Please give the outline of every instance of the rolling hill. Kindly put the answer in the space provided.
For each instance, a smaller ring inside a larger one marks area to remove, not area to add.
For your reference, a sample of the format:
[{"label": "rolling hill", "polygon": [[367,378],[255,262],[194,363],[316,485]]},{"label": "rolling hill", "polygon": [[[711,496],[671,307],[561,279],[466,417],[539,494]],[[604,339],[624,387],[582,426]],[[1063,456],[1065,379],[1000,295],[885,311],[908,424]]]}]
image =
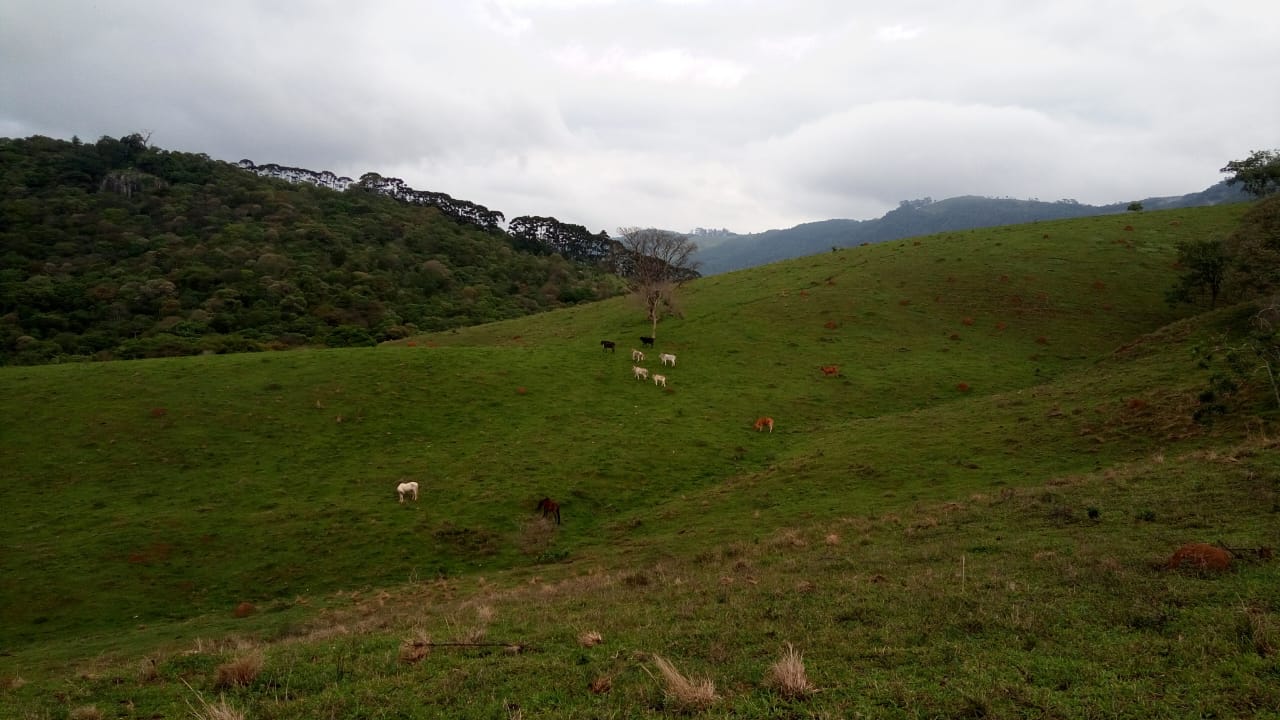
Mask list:
[{"label": "rolling hill", "polygon": [[[0,469],[0,618],[0,710],[15,717],[80,713],[213,716],[219,704],[258,717],[659,717],[696,711],[711,717],[1130,717],[1255,714],[1277,706],[1278,566],[1243,556],[1223,575],[1163,568],[1177,546],[1194,541],[1248,548],[1276,546],[1280,470],[1268,424],[1245,413],[1206,427],[1190,420],[1206,378],[1190,352],[1238,322],[1239,308],[1200,315],[1165,305],[1179,242],[1228,233],[1248,206],[1226,205],[945,233],[842,250],[699,279],[682,291],[683,316],[659,324],[657,350],[677,355],[666,390],[633,379],[628,352],[649,325],[625,297],[363,348],[0,368],[1,432],[10,459]],[[781,690],[768,669],[789,646],[801,652],[816,694]],[[662,678],[657,657],[715,688],[705,705]],[[560,500],[565,524],[554,527],[533,511],[541,496]],[[421,502],[397,504],[393,487],[404,477],[422,483]],[[761,414],[776,418],[773,434],[750,429]]]}]

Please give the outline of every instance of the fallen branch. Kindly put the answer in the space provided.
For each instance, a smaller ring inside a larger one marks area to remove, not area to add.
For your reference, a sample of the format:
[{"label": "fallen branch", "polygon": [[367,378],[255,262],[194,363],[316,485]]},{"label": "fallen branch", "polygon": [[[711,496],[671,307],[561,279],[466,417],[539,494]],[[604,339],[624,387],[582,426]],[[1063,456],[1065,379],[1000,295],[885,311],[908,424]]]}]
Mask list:
[{"label": "fallen branch", "polygon": [[1219,542],[1217,546],[1237,558],[1248,557],[1255,558],[1261,560],[1271,559],[1275,556],[1272,548],[1264,546],[1260,547],[1231,547]]},{"label": "fallen branch", "polygon": [[451,647],[501,647],[506,649],[511,652],[516,653],[534,649],[532,647],[516,643],[490,642],[444,642],[422,641],[416,641],[405,644],[416,648]]}]

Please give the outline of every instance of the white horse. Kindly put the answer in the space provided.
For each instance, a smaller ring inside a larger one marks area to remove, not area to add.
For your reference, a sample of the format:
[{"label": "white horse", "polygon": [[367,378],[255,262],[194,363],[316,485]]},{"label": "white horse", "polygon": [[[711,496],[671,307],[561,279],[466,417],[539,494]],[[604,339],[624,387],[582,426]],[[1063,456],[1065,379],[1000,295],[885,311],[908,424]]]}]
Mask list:
[{"label": "white horse", "polygon": [[643,352],[636,349],[632,349],[631,354],[633,362],[639,362],[644,360],[645,356]]},{"label": "white horse", "polygon": [[634,378],[638,380],[643,379],[648,379],[649,375],[648,369],[641,367],[637,366],[633,366],[633,372]]},{"label": "white horse", "polygon": [[667,379],[665,375],[659,374],[654,374],[652,378],[654,382],[655,386],[667,387],[666,383]]},{"label": "white horse", "polygon": [[664,353],[659,356],[662,365],[669,365],[673,367],[676,365],[676,356],[673,354]]},{"label": "white horse", "polygon": [[418,501],[419,484],[414,480],[409,482],[403,482],[397,485],[397,491],[400,503],[404,503],[407,496],[411,496],[414,501]]}]

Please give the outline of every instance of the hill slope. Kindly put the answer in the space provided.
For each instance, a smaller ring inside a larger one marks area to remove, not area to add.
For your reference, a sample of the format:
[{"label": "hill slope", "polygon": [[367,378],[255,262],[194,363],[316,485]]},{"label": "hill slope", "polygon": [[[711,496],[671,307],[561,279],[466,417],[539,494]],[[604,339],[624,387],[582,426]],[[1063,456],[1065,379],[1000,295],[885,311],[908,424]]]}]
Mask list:
[{"label": "hill slope", "polygon": [[[1230,206],[1123,218],[1096,218],[932,236],[814,256],[690,283],[682,317],[659,325],[658,349],[676,354],[667,392],[632,378],[628,348],[648,324],[623,298],[366,349],[0,369],[0,390],[24,414],[5,413],[0,429],[17,458],[0,470],[0,501],[11,515],[1,531],[2,677],[25,676],[0,693],[0,705],[17,713],[56,713],[87,704],[181,714],[193,688],[263,716],[656,717],[682,708],[645,673],[655,652],[718,684],[714,712],[742,717],[975,715],[1138,716],[1245,712],[1275,704],[1275,565],[1253,563],[1215,579],[1158,572],[1153,565],[1187,539],[1274,546],[1279,468],[1264,438],[1250,441],[1229,423],[1208,431],[1188,419],[1202,381],[1187,357],[1226,317],[1189,320],[1163,304],[1176,242],[1228,230],[1245,208]],[[787,700],[760,679],[786,642],[802,649],[821,694]],[[222,681],[221,664],[257,653],[262,665],[243,685]],[[556,528],[534,517],[533,502],[547,494],[562,501],[565,524]],[[404,476],[424,484],[421,503],[397,505],[392,488]],[[778,420],[772,435],[749,429],[762,413]],[[235,620],[231,608],[247,600],[260,612]],[[623,353],[602,353],[598,340],[615,339]],[[577,639],[586,630],[602,631],[604,645]]]}]

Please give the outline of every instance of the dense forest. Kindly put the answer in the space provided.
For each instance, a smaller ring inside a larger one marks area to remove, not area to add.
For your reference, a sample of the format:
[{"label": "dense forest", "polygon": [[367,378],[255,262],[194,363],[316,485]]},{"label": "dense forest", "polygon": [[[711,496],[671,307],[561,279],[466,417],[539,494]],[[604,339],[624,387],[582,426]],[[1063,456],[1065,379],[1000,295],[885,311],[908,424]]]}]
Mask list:
[{"label": "dense forest", "polygon": [[[30,364],[89,359],[115,359],[321,346],[367,345],[421,331],[438,330],[513,317],[618,294],[624,286],[600,258],[606,236],[548,218],[513,218],[511,234],[492,223],[476,223],[436,205],[397,199],[386,188],[400,182],[369,174],[343,191],[266,177],[204,155],[161,150],[135,135],[89,143],[46,138],[0,139],[0,364]],[[590,253],[574,253],[563,245],[565,236],[597,240]],[[464,200],[457,206],[501,216]]]}]

